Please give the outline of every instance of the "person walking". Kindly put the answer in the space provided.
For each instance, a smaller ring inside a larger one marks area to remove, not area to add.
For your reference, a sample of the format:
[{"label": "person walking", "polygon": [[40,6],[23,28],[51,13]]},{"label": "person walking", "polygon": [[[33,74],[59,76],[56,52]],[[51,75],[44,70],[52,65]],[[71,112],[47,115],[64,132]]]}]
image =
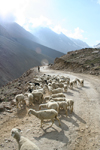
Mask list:
[{"label": "person walking", "polygon": [[38,72],[40,72],[40,66],[38,66]]}]

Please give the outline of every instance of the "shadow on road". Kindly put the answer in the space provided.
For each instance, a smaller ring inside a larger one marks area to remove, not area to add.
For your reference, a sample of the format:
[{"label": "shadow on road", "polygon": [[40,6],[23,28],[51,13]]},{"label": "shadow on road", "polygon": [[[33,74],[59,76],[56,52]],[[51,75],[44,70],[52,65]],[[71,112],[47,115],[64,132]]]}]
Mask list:
[{"label": "shadow on road", "polygon": [[[79,124],[72,118],[68,116],[66,117],[67,116],[62,116],[61,119],[62,120],[61,123],[63,127],[63,131],[65,129],[66,131],[66,127],[63,126],[64,123],[62,124],[63,119],[65,121],[66,119],[66,122],[70,122],[77,127],[79,127]],[[66,124],[65,123],[65,125],[66,125]]]},{"label": "shadow on road", "polygon": [[89,88],[91,87],[85,86],[81,87],[84,88],[90,89]]},{"label": "shadow on road", "polygon": [[81,122],[85,124],[86,124],[86,121],[85,121],[80,117],[76,114],[75,113],[74,111],[72,114],[72,115]]},{"label": "shadow on road", "polygon": [[55,131],[45,132],[43,135],[38,137],[33,137],[37,140],[41,140],[43,137],[44,141],[45,139],[49,139],[62,142],[62,143],[66,143],[66,145],[67,145],[69,141],[68,136],[67,138],[64,132],[64,130],[59,131],[61,132]]}]

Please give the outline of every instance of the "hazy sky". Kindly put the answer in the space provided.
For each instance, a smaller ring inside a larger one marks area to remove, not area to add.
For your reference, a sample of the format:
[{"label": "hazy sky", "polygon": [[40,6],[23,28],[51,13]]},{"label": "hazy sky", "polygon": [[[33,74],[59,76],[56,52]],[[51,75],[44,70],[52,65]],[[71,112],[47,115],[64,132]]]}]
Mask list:
[{"label": "hazy sky", "polygon": [[64,33],[66,36],[81,40],[85,42],[89,45],[92,46],[98,44],[100,41],[100,0],[0,0],[0,15],[4,20],[17,22],[18,24],[22,26],[30,32],[30,28],[33,28],[39,26],[48,27],[52,29],[54,31],[58,33]]}]

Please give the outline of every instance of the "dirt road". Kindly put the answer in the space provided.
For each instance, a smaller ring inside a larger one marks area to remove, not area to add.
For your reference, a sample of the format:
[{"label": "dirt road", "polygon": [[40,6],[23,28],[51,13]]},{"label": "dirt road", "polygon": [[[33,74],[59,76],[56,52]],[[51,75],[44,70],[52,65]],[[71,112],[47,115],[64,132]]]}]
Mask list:
[{"label": "dirt road", "polygon": [[[39,146],[41,150],[100,150],[100,78],[94,76],[82,74],[77,74],[69,72],[63,71],[54,70],[50,70],[46,67],[41,67],[40,70],[43,74],[55,75],[59,74],[60,75],[68,76],[72,79],[76,78],[77,77],[84,79],[84,87],[78,87],[73,89],[72,91],[70,88],[66,94],[67,99],[68,98],[72,98],[74,101],[74,111],[72,114],[68,113],[68,117],[65,116],[65,112],[64,111],[60,111],[59,117],[61,122],[61,127],[59,127],[58,123],[55,119],[55,122],[52,128],[50,127],[51,123],[52,122],[48,122],[42,126],[44,127],[40,129],[40,120],[34,116],[29,117],[27,114],[27,110],[28,108],[19,112],[17,112],[16,108],[13,108],[13,113],[4,113],[0,114],[0,150],[17,150],[17,142],[11,137],[10,132],[13,127],[17,127],[23,130],[22,136],[23,135],[27,137]],[[37,110],[38,110],[38,104],[33,107]]]}]

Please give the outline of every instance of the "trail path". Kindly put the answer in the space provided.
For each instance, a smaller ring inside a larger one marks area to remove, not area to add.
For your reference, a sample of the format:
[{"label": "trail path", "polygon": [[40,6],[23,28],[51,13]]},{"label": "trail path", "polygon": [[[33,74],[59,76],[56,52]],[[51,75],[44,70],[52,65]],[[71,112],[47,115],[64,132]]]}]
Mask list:
[{"label": "trail path", "polygon": [[[45,66],[40,68],[41,73],[51,75],[61,75],[68,76],[72,79],[71,80],[77,77],[84,79],[84,87],[78,87],[73,89],[72,91],[70,88],[66,94],[67,99],[68,98],[72,98],[74,101],[74,111],[72,114],[68,113],[68,117],[66,117],[64,111],[60,112],[59,116],[61,123],[61,127],[59,127],[58,123],[55,119],[55,123],[54,123],[52,128],[50,127],[51,123],[52,122],[47,122],[49,123],[43,125],[43,128],[40,128],[40,120],[34,116],[28,117],[27,113],[27,109],[20,112],[16,113],[16,109],[13,114],[8,114],[8,116],[3,115],[3,117],[0,121],[0,144],[3,144],[0,146],[0,150],[17,150],[17,144],[15,140],[11,137],[10,132],[13,127],[17,127],[22,129],[23,131],[22,135],[26,136],[27,137],[34,142],[39,146],[41,150],[100,150],[100,78],[94,76],[82,74],[78,74],[70,72],[55,70],[47,69],[49,68]],[[38,105],[33,107],[38,110]],[[11,141],[5,141],[9,139]]]}]

